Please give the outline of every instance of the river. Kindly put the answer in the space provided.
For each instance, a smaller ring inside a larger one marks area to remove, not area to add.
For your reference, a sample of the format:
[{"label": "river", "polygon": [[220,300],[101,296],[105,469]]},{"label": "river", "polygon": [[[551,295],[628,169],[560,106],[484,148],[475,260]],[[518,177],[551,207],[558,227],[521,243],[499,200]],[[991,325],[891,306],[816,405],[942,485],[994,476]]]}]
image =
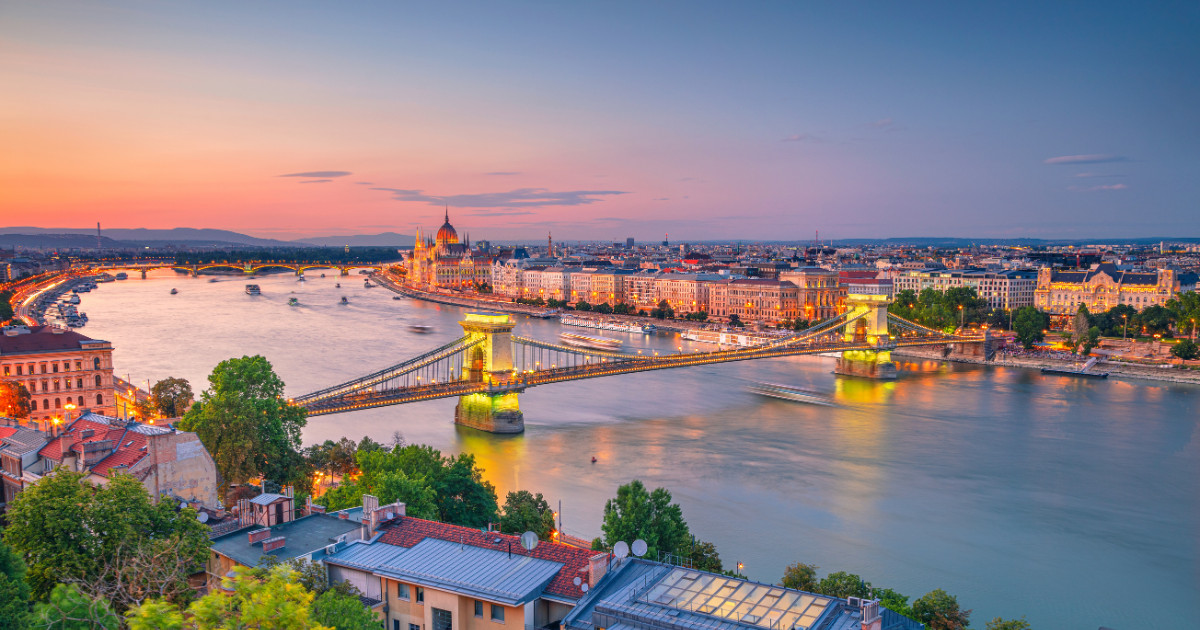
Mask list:
[{"label": "river", "polygon": [[[501,437],[453,426],[453,399],[311,418],[304,433],[305,443],[366,435],[385,443],[399,430],[408,442],[473,453],[501,494],[519,488],[543,493],[554,504],[561,500],[565,531],[588,538],[598,535],[604,504],[630,478],[670,489],[695,535],[716,544],[727,567],[741,560],[749,577],[775,583],[791,561],[815,563],[824,573],[843,569],[915,597],[940,586],[958,597],[980,629],[992,616],[1025,617],[1037,628],[1200,628],[1200,413],[1200,386],[1182,384],[1047,377],[1030,370],[930,363],[906,365],[899,381],[886,383],[834,377],[830,358],[794,357],[610,377],[534,388],[522,395],[526,434]],[[303,284],[290,274],[258,277],[263,295],[247,296],[243,278],[195,279],[164,270],[106,285],[82,298],[91,322],[81,333],[114,342],[116,372],[142,384],[170,376],[187,378],[199,393],[215,363],[230,357],[262,353],[272,364],[296,396],[400,362],[460,336],[462,309],[403,299],[382,288],[363,289],[363,277],[311,270]],[[756,397],[744,388],[750,380],[783,382],[831,392],[839,408],[795,404]],[[627,345],[676,352],[682,343],[675,335],[623,336]],[[559,323],[518,317],[517,334],[554,341]],[[414,322],[435,326],[432,335],[407,332]]]}]

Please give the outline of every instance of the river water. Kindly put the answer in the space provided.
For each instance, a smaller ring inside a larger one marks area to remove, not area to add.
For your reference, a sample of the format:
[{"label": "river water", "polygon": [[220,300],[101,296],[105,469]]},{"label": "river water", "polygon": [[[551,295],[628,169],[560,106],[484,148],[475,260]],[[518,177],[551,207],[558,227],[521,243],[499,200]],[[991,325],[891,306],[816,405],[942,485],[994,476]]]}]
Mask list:
[{"label": "river water", "polygon": [[[408,442],[473,453],[501,494],[522,487],[561,502],[565,531],[588,538],[598,535],[605,500],[630,478],[670,489],[695,535],[716,544],[727,567],[741,560],[749,577],[775,583],[791,561],[815,562],[824,572],[846,570],[914,597],[944,587],[972,610],[975,628],[996,616],[1028,618],[1035,628],[1200,628],[1200,420],[1200,386],[1045,377],[1031,370],[923,363],[906,365],[899,381],[884,383],[834,377],[831,358],[796,357],[619,376],[534,388],[522,395],[526,434],[504,438],[454,426],[452,399],[311,418],[304,434],[306,443],[366,435],[385,443],[399,430]],[[260,353],[270,360],[295,396],[397,363],[459,337],[462,309],[393,298],[387,289],[363,289],[362,277],[310,271],[302,284],[288,274],[258,277],[263,295],[247,296],[242,278],[194,279],[166,271],[103,286],[82,298],[91,323],[80,332],[115,343],[116,372],[142,384],[170,376],[187,378],[199,393],[217,361]],[[754,396],[745,387],[750,380],[782,382],[831,392],[839,408],[793,404]],[[673,351],[692,348],[674,335],[624,336],[627,346]],[[557,340],[559,323],[518,317],[517,335]],[[414,335],[406,328],[415,322],[435,326],[433,334]]]}]

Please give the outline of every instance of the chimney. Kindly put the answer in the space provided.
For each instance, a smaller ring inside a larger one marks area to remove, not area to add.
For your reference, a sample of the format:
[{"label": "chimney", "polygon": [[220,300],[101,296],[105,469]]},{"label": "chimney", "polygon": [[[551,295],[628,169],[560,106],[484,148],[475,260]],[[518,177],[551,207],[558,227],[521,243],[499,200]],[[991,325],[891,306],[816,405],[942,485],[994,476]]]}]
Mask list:
[{"label": "chimney", "polygon": [[283,548],[285,545],[285,537],[281,536],[270,538],[263,541],[262,549],[264,554],[274,550]]},{"label": "chimney", "polygon": [[266,540],[270,537],[271,530],[268,528],[263,528],[249,532],[248,536],[249,544],[253,545]]},{"label": "chimney", "polygon": [[882,621],[879,609],[879,599],[870,600],[864,598],[859,601],[861,616],[861,630],[882,630]]},{"label": "chimney", "polygon": [[590,588],[594,587],[605,575],[608,567],[608,553],[601,553],[590,557],[587,570],[587,582]]}]

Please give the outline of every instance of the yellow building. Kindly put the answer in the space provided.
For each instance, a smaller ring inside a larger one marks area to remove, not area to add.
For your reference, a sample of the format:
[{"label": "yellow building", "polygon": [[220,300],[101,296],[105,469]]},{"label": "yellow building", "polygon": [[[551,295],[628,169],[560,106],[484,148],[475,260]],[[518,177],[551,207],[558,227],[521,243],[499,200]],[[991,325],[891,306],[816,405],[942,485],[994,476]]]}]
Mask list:
[{"label": "yellow building", "polygon": [[478,283],[489,281],[491,276],[491,258],[477,255],[471,250],[469,240],[460,242],[457,232],[448,220],[448,210],[444,222],[432,242],[423,239],[418,229],[412,252],[404,262],[409,284],[421,289],[459,289],[470,288]]},{"label": "yellow building", "polygon": [[[112,346],[110,342],[92,339],[71,330],[49,326],[7,326],[0,335],[0,380],[22,383],[31,393],[31,410],[29,420],[43,430],[68,420],[67,415],[71,409],[87,409],[99,414],[117,415],[113,379]],[[12,415],[1,408],[0,415]]]},{"label": "yellow building", "polygon": [[1131,272],[1118,270],[1112,263],[1093,264],[1090,269],[1070,270],[1043,268],[1039,270],[1035,295],[1035,307],[1052,315],[1074,315],[1082,303],[1092,313],[1105,312],[1118,305],[1128,305],[1140,310],[1153,305],[1162,305],[1182,292],[1195,289],[1195,274],[1181,274],[1168,268],[1147,272]]}]

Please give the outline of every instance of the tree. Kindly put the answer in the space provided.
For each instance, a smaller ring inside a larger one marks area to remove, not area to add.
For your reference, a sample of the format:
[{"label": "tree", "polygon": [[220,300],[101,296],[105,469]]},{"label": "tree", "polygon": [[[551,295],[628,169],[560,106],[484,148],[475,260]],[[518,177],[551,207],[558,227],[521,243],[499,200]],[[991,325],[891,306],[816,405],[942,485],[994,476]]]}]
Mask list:
[{"label": "tree", "polygon": [[931,630],[965,630],[969,622],[970,610],[960,610],[957,599],[942,589],[936,589],[914,601],[912,607],[913,614],[917,621],[925,624]]},{"label": "tree", "polygon": [[[158,600],[151,600],[127,612],[126,618],[131,630],[148,630],[166,627],[182,629],[211,630],[241,628],[255,628],[263,630],[329,630],[330,626],[323,625],[314,618],[314,594],[299,583],[299,576],[285,563],[265,571],[236,567],[234,576],[222,578],[222,586],[230,591],[216,590],[193,602],[187,607],[186,614],[178,607]],[[345,628],[358,628],[363,626],[349,625]],[[379,628],[376,619],[372,627]]]},{"label": "tree", "polygon": [[1085,343],[1091,324],[1091,318],[1090,313],[1085,304],[1081,303],[1076,314],[1073,316],[1071,324],[1071,331],[1075,339],[1080,343]]},{"label": "tree", "polygon": [[49,630],[118,630],[121,626],[120,619],[105,600],[87,597],[75,584],[56,584],[47,601],[38,603],[35,607],[31,627]]},{"label": "tree", "polygon": [[678,552],[678,555],[687,558],[693,568],[714,573],[722,573],[723,566],[717,549],[713,543],[697,540],[689,544],[685,544]]},{"label": "tree", "polygon": [[284,385],[265,358],[257,356],[221,361],[209,377],[210,388],[202,393],[200,401],[193,406],[178,424],[183,430],[196,432],[213,457],[225,483],[240,483],[260,475],[281,482],[295,481],[302,473],[302,459],[299,454],[301,430],[306,425],[306,413],[303,408],[289,404],[283,397]]},{"label": "tree", "polygon": [[1018,620],[1005,620],[999,617],[997,617],[987,622],[986,626],[986,630],[1030,630],[1031,626],[1023,617]]},{"label": "tree", "polygon": [[169,377],[155,383],[152,387],[150,393],[150,400],[161,417],[172,418],[182,416],[193,399],[193,392],[188,380],[180,378]]},{"label": "tree", "polygon": [[702,322],[708,320],[708,313],[704,311],[697,311],[689,313],[684,318],[691,321],[698,321]]},{"label": "tree", "polygon": [[554,512],[541,493],[533,494],[525,490],[507,493],[502,515],[499,522],[502,532],[520,534],[526,531],[534,531],[541,540],[549,540],[555,528],[555,517]]},{"label": "tree", "polygon": [[1081,354],[1086,355],[1090,354],[1091,350],[1099,344],[1100,334],[1100,329],[1096,325],[1089,328],[1083,341],[1080,350]]},{"label": "tree", "polygon": [[1197,344],[1192,341],[1187,339],[1183,339],[1176,343],[1171,350],[1172,354],[1177,357],[1184,360],[1191,360],[1196,358],[1200,353],[1200,349]]},{"label": "tree", "polygon": [[[425,478],[410,478],[401,471],[397,471],[381,476],[376,484],[373,492],[379,499],[382,504],[390,504],[396,502],[402,502],[406,504],[406,514],[418,518],[433,520],[438,518],[438,494]],[[361,504],[361,497],[357,504]]]},{"label": "tree", "polygon": [[584,312],[592,310],[592,305],[585,300],[581,300],[577,301],[575,305],[575,310]]},{"label": "tree", "polygon": [[7,510],[9,525],[4,531],[4,541],[23,556],[28,566],[27,579],[37,600],[47,598],[56,582],[75,582],[87,593],[120,593],[114,600],[119,607],[144,590],[154,587],[146,573],[119,572],[119,566],[131,558],[131,549],[169,547],[177,562],[154,573],[167,582],[184,578],[204,562],[209,544],[208,529],[196,519],[196,511],[189,509],[178,510],[167,500],[154,505],[144,487],[133,476],[114,474],[105,485],[95,487],[86,481],[83,474],[59,468],[18,494]]},{"label": "tree", "polygon": [[880,604],[890,610],[897,613],[910,618],[913,617],[912,610],[908,603],[908,597],[892,589],[886,588],[874,588],[872,595],[880,600]]},{"label": "tree", "polygon": [[1044,340],[1044,332],[1049,326],[1049,319],[1046,314],[1031,306],[1026,306],[1018,310],[1013,325],[1016,339],[1021,342],[1026,349],[1031,349],[1035,343]]},{"label": "tree", "polygon": [[791,588],[811,592],[815,592],[817,588],[816,572],[819,568],[818,566],[799,562],[787,566],[780,585],[786,588]]},{"label": "tree", "polygon": [[437,494],[439,516],[441,521],[472,527],[483,527],[496,520],[498,509],[496,493],[493,485],[482,477],[482,470],[476,467],[474,454],[462,453],[452,458],[446,458],[447,465],[442,468],[442,474],[433,480],[433,487]]},{"label": "tree", "polygon": [[10,418],[19,419],[27,418],[31,410],[31,396],[24,384],[13,381],[2,381],[0,385],[0,414]]},{"label": "tree", "polygon": [[871,585],[856,574],[839,571],[830,574],[818,582],[816,592],[827,595],[840,598],[855,597],[869,597],[871,593]]},{"label": "tree", "polygon": [[312,607],[312,618],[314,622],[340,630],[379,630],[380,622],[373,612],[364,606],[356,589],[347,582],[339,582],[337,586],[327,589],[314,600]]},{"label": "tree", "polygon": [[606,544],[610,547],[621,541],[629,543],[637,539],[643,539],[648,545],[647,557],[657,558],[660,553],[669,553],[679,549],[690,536],[679,505],[671,502],[670,492],[660,487],[649,493],[641,481],[635,480],[618,488],[616,497],[606,502],[602,527]]},{"label": "tree", "polygon": [[14,311],[11,302],[13,295],[13,291],[0,291],[0,322],[6,322],[10,320],[14,317]]},{"label": "tree", "polygon": [[656,307],[650,311],[650,316],[660,319],[674,319],[674,311],[667,300],[664,299],[659,302]]},{"label": "tree", "polygon": [[0,543],[0,630],[20,630],[25,628],[25,622],[29,615],[29,605],[30,589],[25,580],[26,567],[20,556],[8,545]]},{"label": "tree", "polygon": [[593,311],[603,314],[610,314],[614,312],[613,307],[605,302],[601,302],[593,307]]},{"label": "tree", "polygon": [[743,327],[744,325],[739,315],[735,313],[729,315],[729,325],[736,327]]}]

